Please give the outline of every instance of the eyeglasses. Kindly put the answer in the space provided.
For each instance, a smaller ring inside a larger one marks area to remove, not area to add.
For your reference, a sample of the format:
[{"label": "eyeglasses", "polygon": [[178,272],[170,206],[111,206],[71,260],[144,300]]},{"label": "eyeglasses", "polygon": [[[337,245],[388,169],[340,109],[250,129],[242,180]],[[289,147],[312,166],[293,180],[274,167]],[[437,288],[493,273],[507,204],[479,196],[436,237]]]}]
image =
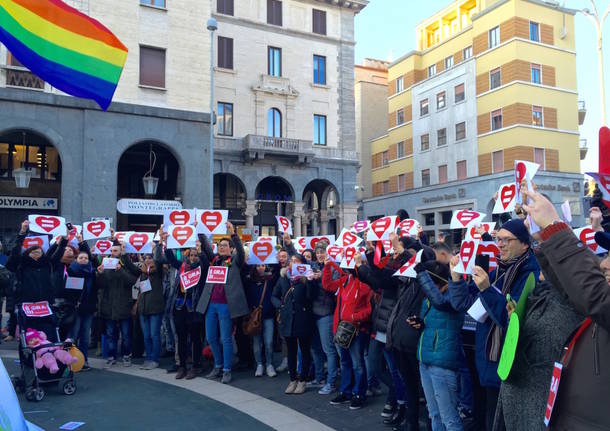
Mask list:
[{"label": "eyeglasses", "polygon": [[496,237],[496,242],[499,244],[508,244],[512,241],[519,240],[516,238],[508,238]]}]

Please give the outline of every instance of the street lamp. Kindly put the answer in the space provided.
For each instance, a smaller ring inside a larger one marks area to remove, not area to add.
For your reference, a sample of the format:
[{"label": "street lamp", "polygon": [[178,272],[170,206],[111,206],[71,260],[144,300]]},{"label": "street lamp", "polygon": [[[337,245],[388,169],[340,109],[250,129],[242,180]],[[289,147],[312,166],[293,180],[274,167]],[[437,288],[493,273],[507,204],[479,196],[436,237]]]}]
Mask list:
[{"label": "street lamp", "polygon": [[209,140],[209,155],[210,159],[209,166],[209,175],[210,181],[209,185],[210,189],[209,194],[209,209],[214,209],[214,65],[214,32],[218,29],[218,25],[216,19],[212,17],[210,17],[207,22],[207,28],[210,33],[210,107],[209,105],[210,113]]},{"label": "street lamp", "polygon": [[606,114],[605,95],[604,72],[603,60],[602,37],[603,27],[606,19],[610,12],[610,3],[600,18],[596,5],[593,0],[588,0],[591,2],[593,9],[593,13],[587,8],[580,10],[584,15],[591,20],[596,30],[597,34],[598,65],[599,69],[601,100],[601,116],[602,124],[606,125]]},{"label": "street lamp", "polygon": [[18,168],[13,170],[13,175],[15,182],[17,188],[29,188],[30,181],[33,173],[25,161],[27,157],[26,138],[26,133],[22,131],[22,147],[24,152],[24,156],[22,161],[22,165]]},{"label": "street lamp", "polygon": [[147,171],[142,179],[145,194],[151,196],[156,195],[158,184],[159,178],[151,176],[153,171],[156,163],[156,155],[152,148],[152,144],[150,144],[149,149],[149,171]]}]

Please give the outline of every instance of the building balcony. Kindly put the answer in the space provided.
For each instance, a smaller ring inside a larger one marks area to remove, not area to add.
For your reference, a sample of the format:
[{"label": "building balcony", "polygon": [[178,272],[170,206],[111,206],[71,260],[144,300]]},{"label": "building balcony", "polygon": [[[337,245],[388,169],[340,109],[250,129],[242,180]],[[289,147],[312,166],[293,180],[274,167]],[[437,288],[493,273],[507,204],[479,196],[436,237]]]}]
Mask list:
[{"label": "building balcony", "polygon": [[585,159],[588,152],[587,139],[580,139],[579,145],[580,153],[580,160],[584,160]]},{"label": "building balcony", "polygon": [[578,115],[579,125],[583,125],[586,116],[587,110],[586,111],[585,101],[578,101]]},{"label": "building balcony", "polygon": [[232,138],[219,136],[215,137],[214,146],[215,151],[221,153],[233,154],[240,153],[245,161],[250,161],[261,160],[268,156],[278,157],[303,164],[310,164],[314,159],[325,160],[340,160],[352,162],[359,162],[359,154],[355,151],[338,148],[313,145],[312,141],[298,139],[278,137],[273,137],[249,134],[242,138]]},{"label": "building balcony", "polygon": [[27,88],[39,90],[44,90],[45,86],[45,81],[44,81],[26,69],[20,67],[10,66],[3,66],[6,78],[5,83],[6,86],[14,87]]}]

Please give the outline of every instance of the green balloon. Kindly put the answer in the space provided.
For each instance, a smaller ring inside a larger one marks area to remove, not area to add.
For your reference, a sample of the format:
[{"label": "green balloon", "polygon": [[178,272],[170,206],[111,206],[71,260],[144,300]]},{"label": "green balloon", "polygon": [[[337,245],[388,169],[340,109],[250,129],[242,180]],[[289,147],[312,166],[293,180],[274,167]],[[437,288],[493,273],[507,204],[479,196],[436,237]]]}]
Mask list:
[{"label": "green balloon", "polygon": [[502,381],[507,379],[510,373],[514,361],[519,338],[520,324],[519,315],[515,312],[513,312],[510,318],[508,327],[498,366],[498,370],[497,372]]}]

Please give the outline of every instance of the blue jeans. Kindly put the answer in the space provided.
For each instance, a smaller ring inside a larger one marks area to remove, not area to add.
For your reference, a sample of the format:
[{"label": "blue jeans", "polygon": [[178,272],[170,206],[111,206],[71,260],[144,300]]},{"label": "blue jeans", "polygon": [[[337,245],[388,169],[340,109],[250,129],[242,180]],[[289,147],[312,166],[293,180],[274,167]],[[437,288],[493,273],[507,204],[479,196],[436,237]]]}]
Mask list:
[{"label": "blue jeans", "polygon": [[164,313],[162,321],[162,332],[164,335],[165,346],[165,350],[168,351],[175,352],[176,348],[176,340],[177,338],[175,325],[173,316],[171,311]]},{"label": "blue jeans", "polygon": [[[223,367],[223,371],[231,371],[233,355],[232,322],[227,304],[215,303],[210,303],[205,315],[205,327],[207,340],[210,345],[214,358],[216,368]],[[218,334],[220,328],[220,341]]]},{"label": "blue jeans", "polygon": [[371,339],[369,344],[367,360],[367,372],[370,378],[369,383],[369,387],[379,386],[379,381],[383,382],[384,385],[388,387],[388,393],[386,399],[386,403],[394,405],[397,403],[397,395],[394,386],[394,382],[390,373],[384,365],[385,361],[384,353],[386,344],[374,339]]},{"label": "blue jeans", "polygon": [[73,326],[68,336],[70,338],[77,344],[78,348],[83,354],[86,364],[88,361],[88,350],[90,339],[91,327],[93,315],[81,315],[77,313],[75,319]]},{"label": "blue jeans", "polygon": [[463,431],[463,426],[458,411],[458,376],[456,371],[420,363],[420,372],[422,384],[432,425],[432,431]]},{"label": "blue jeans", "polygon": [[396,398],[398,404],[405,404],[406,402],[405,384],[397,366],[393,351],[384,348],[383,353],[389,372],[391,376],[395,393]]},{"label": "blue jeans", "polygon": [[253,355],[258,366],[263,364],[261,344],[264,344],[266,365],[273,365],[273,345],[274,323],[274,319],[272,318],[262,320],[262,330],[261,334],[255,335],[253,337]]},{"label": "blue jeans", "polygon": [[117,321],[111,320],[106,320],[106,339],[108,348],[107,352],[109,358],[117,358],[117,347],[119,331],[120,329],[121,337],[121,354],[128,357],[131,353],[131,319],[129,318]]},{"label": "blue jeans", "polygon": [[161,328],[163,313],[154,314],[146,315],[140,314],[139,319],[143,334],[146,358],[147,361],[159,362],[161,347]]},{"label": "blue jeans", "polygon": [[[328,370],[327,382],[333,386],[335,386],[337,381],[339,361],[339,356],[334,342],[333,325],[333,321],[334,315],[330,315],[317,318],[316,322],[317,332],[319,335],[319,339],[322,350],[326,358]],[[316,379],[320,382],[323,378],[324,356],[321,356],[321,364],[319,365],[318,361],[320,360],[315,353],[316,353],[314,348],[314,359],[316,371]],[[320,367],[321,378],[319,378],[318,371]]]},{"label": "blue jeans", "polygon": [[348,396],[358,396],[363,397],[366,395],[367,383],[367,373],[364,355],[365,348],[369,335],[361,332],[353,340],[349,350],[341,347],[337,346],[340,355],[341,371],[341,381],[340,392]]}]

